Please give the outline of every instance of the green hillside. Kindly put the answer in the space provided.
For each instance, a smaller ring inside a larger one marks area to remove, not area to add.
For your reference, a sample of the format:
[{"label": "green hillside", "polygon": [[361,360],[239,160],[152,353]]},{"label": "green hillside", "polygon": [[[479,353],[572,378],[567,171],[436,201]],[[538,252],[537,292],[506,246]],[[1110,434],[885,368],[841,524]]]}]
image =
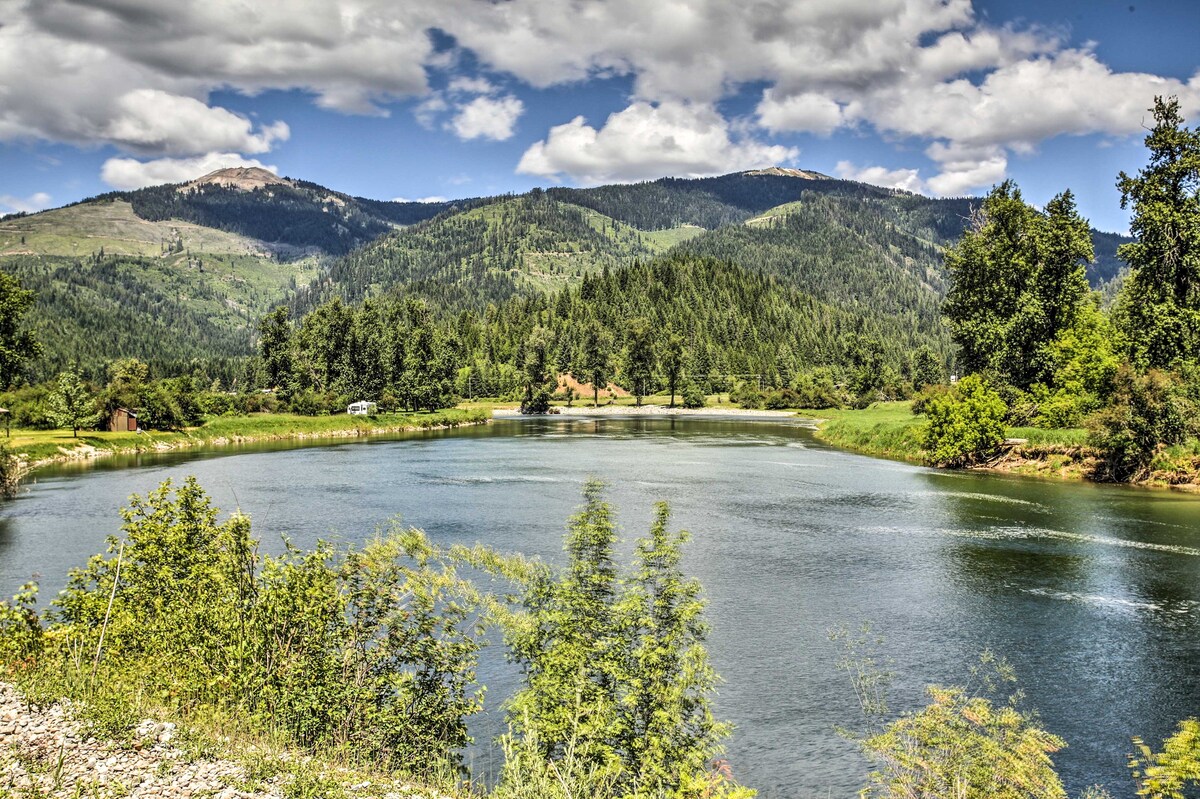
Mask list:
[{"label": "green hillside", "polygon": [[111,197],[35,214],[0,220],[0,266],[36,292],[35,324],[46,355],[35,367],[34,378],[51,375],[73,363],[94,372],[107,360],[133,356],[165,366],[187,360],[250,355],[252,351],[251,333],[258,318],[290,293],[310,282],[318,274],[324,254],[283,244],[273,244],[197,224],[175,220],[150,221],[137,217],[129,201]]},{"label": "green hillside", "polygon": [[459,213],[448,214],[379,239],[332,264],[318,291],[308,300],[309,304],[336,295],[353,301],[403,284],[456,305],[478,305],[519,294],[552,291],[578,281],[585,275],[627,266],[635,260],[649,258],[704,231],[694,226],[645,232],[589,209],[559,201],[549,192],[535,191],[519,197],[502,198]]}]

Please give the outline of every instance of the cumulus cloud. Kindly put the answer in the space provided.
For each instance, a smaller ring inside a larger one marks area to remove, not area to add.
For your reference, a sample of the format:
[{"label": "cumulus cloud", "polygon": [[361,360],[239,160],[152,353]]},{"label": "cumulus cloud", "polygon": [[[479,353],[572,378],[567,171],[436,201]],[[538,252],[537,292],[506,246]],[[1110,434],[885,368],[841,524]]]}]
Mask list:
[{"label": "cumulus cloud", "polygon": [[937,162],[941,171],[926,182],[931,193],[943,196],[963,195],[973,188],[991,185],[1003,179],[1006,173],[1007,159],[1003,148],[993,145],[975,146],[934,142],[926,151],[926,155]]},{"label": "cumulus cloud", "polygon": [[730,124],[709,105],[666,102],[656,105],[639,102],[611,115],[599,130],[588,125],[582,116],[552,128],[547,138],[532,145],[523,155],[517,168],[518,172],[556,179],[567,176],[581,183],[625,182],[670,175],[703,176],[788,162],[799,154],[795,148],[765,144],[749,139],[732,137]]},{"label": "cumulus cloud", "polygon": [[250,120],[221,108],[214,108],[192,98],[175,96],[155,89],[141,89],[127,93],[116,102],[117,113],[105,130],[105,137],[114,143],[133,151],[170,154],[184,154],[232,150],[251,153],[262,153],[271,150],[275,142],[288,139],[290,132],[287,123],[277,122],[254,131]]},{"label": "cumulus cloud", "polygon": [[770,131],[810,132],[827,136],[844,123],[842,108],[836,101],[818,93],[808,92],[778,99],[768,88],[756,110],[760,123]]},{"label": "cumulus cloud", "polygon": [[890,169],[880,166],[859,167],[851,162],[842,160],[836,164],[835,171],[839,178],[880,186],[887,188],[899,189],[911,192],[922,192],[925,188],[924,183],[920,177],[918,169]]},{"label": "cumulus cloud", "polygon": [[0,195],[0,216],[16,213],[31,213],[49,208],[52,203],[52,197],[46,192],[37,192],[24,198],[8,194]]},{"label": "cumulus cloud", "polygon": [[448,201],[446,197],[438,195],[434,195],[425,197],[412,199],[413,198],[397,197],[392,199],[392,202],[405,203],[410,203],[414,202],[423,203],[440,203]]},{"label": "cumulus cloud", "polygon": [[236,153],[213,152],[198,156],[183,158],[164,158],[142,161],[132,158],[110,158],[102,164],[101,177],[106,183],[118,190],[131,190],[157,184],[186,182],[220,169],[239,166],[258,167],[277,173],[276,166],[264,164],[255,159],[247,159]]},{"label": "cumulus cloud", "polygon": [[[89,145],[110,144],[143,158],[199,156],[210,152],[264,154],[290,133],[284,122],[255,123],[208,101],[213,90],[296,89],[311,93],[319,106],[341,113],[386,115],[396,101],[412,101],[418,121],[468,139],[507,139],[521,113],[520,100],[496,87],[519,82],[541,88],[596,78],[628,76],[632,82],[631,104],[597,131],[580,120],[554,129],[521,160],[523,170],[537,174],[640,174],[652,163],[699,169],[768,148],[715,111],[718,102],[750,86],[764,87],[754,117],[762,135],[831,134],[851,128],[948,148],[927,185],[931,191],[958,192],[1003,173],[1008,157],[1061,134],[1136,135],[1155,94],[1178,94],[1186,116],[1200,111],[1200,74],[1188,81],[1110,69],[1091,49],[1069,47],[1060,33],[1031,26],[997,26],[977,16],[972,0],[661,0],[580,0],[576,2],[444,0],[432,4],[391,0],[279,0],[269,3],[222,0],[185,4],[146,0],[0,0],[0,141],[33,138]],[[607,146],[636,121],[657,145],[644,156]],[[560,143],[573,138],[587,145],[590,156],[566,154]],[[599,152],[624,162],[604,171],[593,164]],[[445,89],[431,93],[428,75],[446,76]],[[432,32],[453,42],[453,47],[434,48]],[[675,135],[677,148],[661,146]]]},{"label": "cumulus cloud", "polygon": [[481,138],[499,141],[511,138],[514,133],[516,123],[524,110],[524,105],[520,99],[510,95],[496,99],[485,96],[480,96],[460,106],[448,126],[459,138],[466,140]]}]

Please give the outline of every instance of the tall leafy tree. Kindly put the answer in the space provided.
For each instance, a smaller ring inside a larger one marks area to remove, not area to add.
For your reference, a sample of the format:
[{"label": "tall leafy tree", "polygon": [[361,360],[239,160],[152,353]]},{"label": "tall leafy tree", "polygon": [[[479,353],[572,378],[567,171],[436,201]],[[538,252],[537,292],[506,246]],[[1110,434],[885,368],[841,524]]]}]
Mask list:
[{"label": "tall leafy tree", "polygon": [[97,412],[95,399],[78,373],[72,370],[60,374],[53,390],[48,399],[50,413],[56,425],[72,428],[73,437],[77,437],[79,427],[96,424]]},{"label": "tall leafy tree", "polygon": [[1075,321],[1088,289],[1085,268],[1094,255],[1087,221],[1078,215],[1072,194],[1067,190],[1053,199],[1042,214],[1025,203],[1014,182],[1006,181],[993,189],[972,221],[972,226],[946,254],[951,283],[943,309],[959,352],[960,362],[967,373],[993,371],[1014,386],[1024,389],[1048,379],[1053,368],[1048,348]]},{"label": "tall leafy tree", "polygon": [[641,406],[643,397],[651,391],[655,358],[653,337],[649,321],[643,318],[635,318],[628,323],[626,334],[623,369],[626,379],[629,383],[629,390],[634,394],[637,406]]},{"label": "tall leafy tree", "polygon": [[1089,291],[1085,267],[1094,257],[1089,224],[1078,214],[1072,193],[1068,189],[1047,203],[1044,215],[1038,215],[1034,221],[1035,234],[1029,241],[1029,270],[1019,296],[1016,315],[1006,324],[1000,363],[1002,372],[1011,383],[1022,388],[1049,381],[1054,370],[1049,346],[1077,321],[1081,305]]},{"label": "tall leafy tree", "polygon": [[0,389],[7,389],[20,379],[25,364],[40,353],[41,347],[27,327],[25,317],[34,304],[35,296],[33,291],[23,288],[16,278],[6,273],[0,273]]},{"label": "tall leafy tree", "polygon": [[928,345],[923,345],[915,354],[912,365],[912,381],[915,389],[919,389],[928,385],[941,383],[944,378],[944,371],[941,361]]},{"label": "tall leafy tree", "polygon": [[279,307],[264,317],[259,324],[259,348],[268,385],[272,387],[284,387],[290,384],[292,377],[292,328],[286,307]]},{"label": "tall leafy tree", "polygon": [[540,745],[542,757],[555,761],[569,752],[599,767],[615,765],[617,757],[612,745],[620,656],[616,633],[621,626],[617,617],[618,583],[613,554],[616,536],[611,507],[603,498],[603,484],[593,479],[584,486],[584,506],[570,519],[565,546],[569,565],[560,579],[542,573],[527,590],[526,601],[530,622],[513,640],[514,653],[526,671],[526,687],[513,698],[510,714],[514,728]]},{"label": "tall leafy tree", "polygon": [[1020,295],[1031,270],[1032,243],[1036,232],[1036,212],[1023,201],[1019,188],[1011,181],[1005,181],[990,192],[979,211],[973,215],[970,227],[955,245],[945,253],[951,282],[943,308],[944,315],[949,319],[952,335],[959,349],[961,363],[968,373],[982,371],[995,366],[994,359],[1003,348],[1007,323],[1017,314]]},{"label": "tall leafy tree", "polygon": [[685,356],[684,339],[677,333],[671,332],[663,343],[661,355],[661,365],[670,395],[670,407],[674,407],[676,394],[683,371]]},{"label": "tall leafy tree", "polygon": [[551,360],[552,334],[547,328],[539,326],[533,330],[525,343],[523,367],[524,377],[524,397],[521,404],[521,413],[546,413],[549,407],[550,389],[553,379]]},{"label": "tall leafy tree", "polygon": [[1133,177],[1121,171],[1117,185],[1122,195],[1122,208],[1132,208],[1131,232],[1136,240],[1119,248],[1119,255],[1130,265],[1130,274],[1122,293],[1119,316],[1135,362],[1143,367],[1170,368],[1181,360],[1194,361],[1200,358],[1200,128],[1188,129],[1184,124],[1177,98],[1157,98],[1153,110],[1155,125],[1144,140],[1149,152],[1149,165]]},{"label": "tall leafy tree", "polygon": [[689,537],[687,531],[669,532],[670,510],[666,503],[658,503],[649,535],[636,544],[637,565],[627,601],[630,611],[629,628],[633,636],[628,654],[628,671],[620,707],[619,744],[633,788],[642,796],[676,795],[691,777],[706,772],[710,761],[720,752],[721,740],[729,734],[730,726],[715,720],[709,698],[717,686],[717,675],[710,665],[704,643],[709,628],[703,617],[704,603],[699,582],[686,576],[681,569],[682,550]]}]

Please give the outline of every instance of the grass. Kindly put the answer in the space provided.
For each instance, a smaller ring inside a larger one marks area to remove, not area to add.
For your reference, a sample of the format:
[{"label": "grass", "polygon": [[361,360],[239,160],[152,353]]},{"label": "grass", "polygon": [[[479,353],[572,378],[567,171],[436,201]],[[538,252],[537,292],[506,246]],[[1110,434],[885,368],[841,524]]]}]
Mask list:
[{"label": "grass", "polygon": [[237,417],[214,417],[198,427],[176,432],[147,431],[142,433],[82,431],[74,438],[69,430],[13,430],[8,442],[13,455],[22,456],[34,467],[99,454],[122,454],[260,440],[330,438],[367,435],[415,429],[483,423],[490,417],[490,408],[484,403],[476,403],[471,407],[458,407],[435,412],[381,414],[371,417],[351,416],[344,414],[311,417],[288,414],[255,414]]},{"label": "grass", "polygon": [[817,437],[823,441],[837,447],[869,455],[918,462],[924,457],[921,442],[925,420],[912,414],[910,401],[876,403],[864,409],[798,409],[796,414],[820,420]]}]

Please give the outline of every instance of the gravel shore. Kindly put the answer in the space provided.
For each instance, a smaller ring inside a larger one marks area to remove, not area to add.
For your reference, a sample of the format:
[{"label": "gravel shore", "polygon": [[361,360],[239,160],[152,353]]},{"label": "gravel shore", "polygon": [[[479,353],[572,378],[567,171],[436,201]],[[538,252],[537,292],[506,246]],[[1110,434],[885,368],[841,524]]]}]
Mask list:
[{"label": "gravel shore", "polygon": [[10,790],[12,796],[61,797],[134,797],[182,799],[205,796],[215,799],[282,799],[284,793],[276,786],[261,791],[243,791],[237,787],[247,782],[242,767],[232,762],[216,760],[189,761],[180,750],[171,745],[175,725],[143,721],[132,744],[123,747],[89,738],[69,717],[62,704],[38,709],[28,705],[12,686],[0,682],[0,797]]},{"label": "gravel shore", "polygon": [[[672,408],[666,406],[645,404],[641,406],[621,405],[601,406],[594,408],[589,405],[579,405],[571,407],[554,406],[550,415],[577,416],[694,416],[708,418],[768,419],[798,418],[795,413],[788,411],[763,410],[729,407],[707,407],[698,409]],[[498,408],[493,410],[493,416],[497,418],[522,416],[518,408]]]},{"label": "gravel shore", "polygon": [[[227,760],[192,757],[174,745],[175,725],[144,720],[130,742],[99,741],[89,736],[60,703],[47,707],[30,706],[12,685],[0,682],[0,799],[120,799],[285,799],[291,777],[278,775],[251,780],[240,763]],[[406,785],[357,782],[348,776],[335,793],[348,799],[440,799],[437,794]]]}]

